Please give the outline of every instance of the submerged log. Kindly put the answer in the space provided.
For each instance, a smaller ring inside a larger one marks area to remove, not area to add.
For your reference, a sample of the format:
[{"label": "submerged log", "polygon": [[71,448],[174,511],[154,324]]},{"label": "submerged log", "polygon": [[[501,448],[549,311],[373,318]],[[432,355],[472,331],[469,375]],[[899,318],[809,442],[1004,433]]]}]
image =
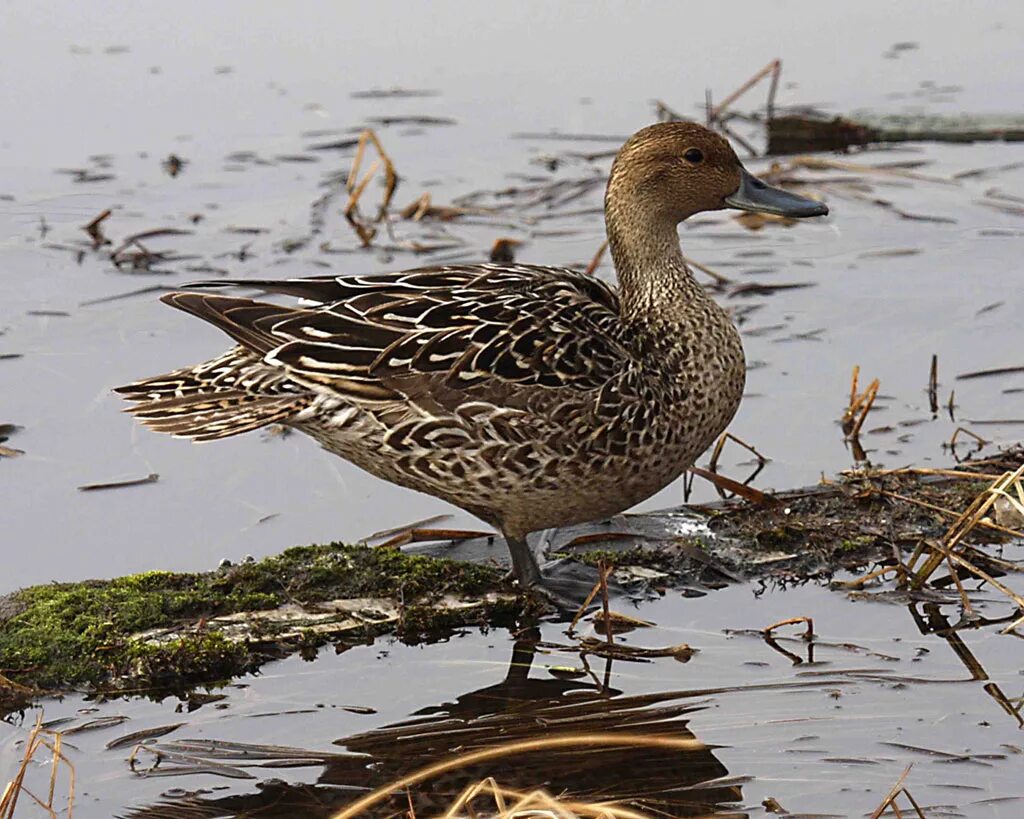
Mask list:
[{"label": "submerged log", "polygon": [[875,114],[868,112],[856,112],[849,116],[828,117],[822,114],[806,113],[772,117],[767,124],[768,147],[766,152],[771,155],[840,150],[876,143],[929,142],[964,143],[983,142],[1024,142],[1024,116],[966,115],[953,116],[902,114]]}]

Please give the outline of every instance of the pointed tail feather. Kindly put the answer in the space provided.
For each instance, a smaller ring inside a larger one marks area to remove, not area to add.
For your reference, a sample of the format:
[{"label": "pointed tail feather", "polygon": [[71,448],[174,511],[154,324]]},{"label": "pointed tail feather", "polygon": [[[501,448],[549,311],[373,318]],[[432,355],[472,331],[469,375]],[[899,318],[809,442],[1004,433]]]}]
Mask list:
[{"label": "pointed tail feather", "polygon": [[310,405],[313,398],[309,395],[260,395],[234,390],[221,390],[207,393],[160,399],[133,406],[126,410],[151,429],[178,437],[190,438],[196,441],[208,441],[248,432],[273,423],[285,422]]},{"label": "pointed tail feather", "polygon": [[241,375],[251,373],[262,365],[260,359],[241,347],[236,347],[213,359],[199,364],[144,379],[113,389],[126,400],[139,402],[159,400],[211,392],[218,389],[233,388]]}]

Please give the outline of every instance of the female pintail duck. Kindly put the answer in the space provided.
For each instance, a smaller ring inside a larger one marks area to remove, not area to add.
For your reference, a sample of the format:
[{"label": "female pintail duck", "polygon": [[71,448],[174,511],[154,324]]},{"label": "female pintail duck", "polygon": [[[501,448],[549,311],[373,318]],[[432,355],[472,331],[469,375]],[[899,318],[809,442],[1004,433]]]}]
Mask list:
[{"label": "female pintail duck", "polygon": [[297,306],[193,292],[172,292],[161,299],[223,329],[237,344],[218,358],[117,389],[136,405],[129,410],[151,429],[203,442],[279,423],[297,428],[374,476],[447,500],[498,528],[506,538],[518,583],[531,588],[543,580],[526,538],[533,531],[611,516],[638,503],[676,479],[724,430],[738,408],[746,375],[740,336],[724,310],[709,297],[684,264],[676,226],[694,213],[729,208],[799,217],[826,215],[825,205],[770,186],[748,174],[725,139],[694,123],[676,122],[648,126],[627,140],[614,161],[605,195],[606,229],[620,288],[570,269],[520,264],[489,264],[430,267],[383,275],[209,282],[203,286],[244,285],[308,300]]}]

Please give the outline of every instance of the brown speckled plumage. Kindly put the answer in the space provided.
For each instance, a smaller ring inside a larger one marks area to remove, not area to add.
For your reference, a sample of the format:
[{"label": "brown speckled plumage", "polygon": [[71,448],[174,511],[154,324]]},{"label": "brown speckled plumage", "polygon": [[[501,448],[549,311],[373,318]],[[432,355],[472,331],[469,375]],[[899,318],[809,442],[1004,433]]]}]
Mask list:
[{"label": "brown speckled plumage", "polygon": [[[313,306],[284,306],[237,297],[193,292],[170,293],[163,300],[221,327],[239,345],[215,360],[120,388],[138,419],[155,430],[200,440],[224,437],[276,422],[292,425],[374,475],[447,500],[501,529],[509,540],[521,582],[537,580],[536,565],[524,566],[524,538],[531,531],[612,515],[645,499],[680,475],[726,427],[740,403],[745,371],[741,341],[732,322],[685,268],[675,226],[692,213],[724,207],[723,199],[739,188],[741,167],[728,143],[697,125],[673,123],[646,128],[628,141],[615,161],[606,194],[607,230],[621,290],[569,269],[516,264],[489,264],[427,268],[385,275],[235,282],[305,299]],[[698,164],[682,158],[694,146],[704,154]]]}]

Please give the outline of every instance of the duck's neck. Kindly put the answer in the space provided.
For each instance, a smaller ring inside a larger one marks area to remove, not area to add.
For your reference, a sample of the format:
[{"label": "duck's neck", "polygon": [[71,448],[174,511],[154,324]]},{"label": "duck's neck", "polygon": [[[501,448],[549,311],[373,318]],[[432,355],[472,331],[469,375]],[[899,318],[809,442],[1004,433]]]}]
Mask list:
[{"label": "duck's neck", "polygon": [[686,311],[688,307],[707,301],[709,297],[686,266],[680,247],[676,224],[666,219],[649,218],[642,208],[627,208],[610,203],[606,209],[606,226],[610,250],[619,281],[622,316],[627,320],[641,320],[653,318],[668,318]]}]

